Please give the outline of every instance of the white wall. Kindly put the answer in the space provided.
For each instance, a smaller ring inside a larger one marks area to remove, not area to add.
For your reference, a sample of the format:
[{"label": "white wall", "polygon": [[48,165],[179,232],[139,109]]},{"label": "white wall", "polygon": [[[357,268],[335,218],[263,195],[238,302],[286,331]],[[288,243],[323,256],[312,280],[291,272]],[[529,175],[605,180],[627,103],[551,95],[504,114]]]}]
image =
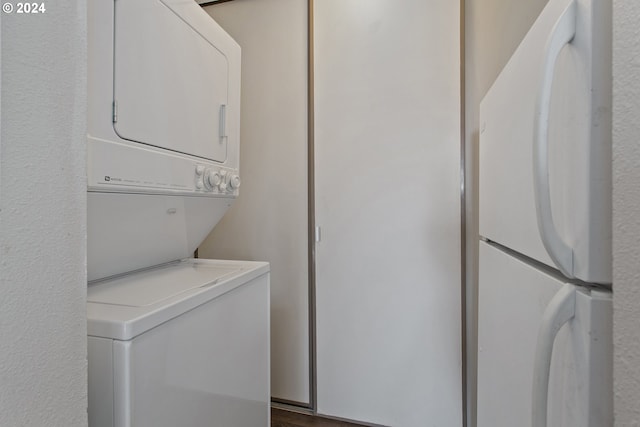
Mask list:
[{"label": "white wall", "polygon": [[640,34],[637,29],[640,18],[640,3],[636,0],[614,0],[613,100],[613,218],[614,316],[614,395],[615,426],[634,427],[640,426]]},{"label": "white wall", "polygon": [[243,259],[271,262],[272,397],[306,404],[310,403],[309,386],[309,359],[307,207],[307,0],[236,0],[205,8],[208,12],[242,47],[242,82],[240,175],[243,181],[238,199],[200,247],[199,255],[204,258]]},{"label": "white wall", "polygon": [[86,232],[85,138],[86,132],[86,4],[83,0],[68,2],[45,2],[46,13],[37,15],[1,14],[1,67],[0,206],[0,409],[0,426],[83,426],[87,425],[86,356],[86,274],[85,270]]}]

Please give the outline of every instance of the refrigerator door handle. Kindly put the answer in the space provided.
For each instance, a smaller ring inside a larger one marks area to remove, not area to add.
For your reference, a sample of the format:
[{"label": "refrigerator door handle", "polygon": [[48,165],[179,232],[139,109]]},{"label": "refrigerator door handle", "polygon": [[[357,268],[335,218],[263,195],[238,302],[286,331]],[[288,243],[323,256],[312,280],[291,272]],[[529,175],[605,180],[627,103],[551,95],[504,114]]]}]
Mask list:
[{"label": "refrigerator door handle", "polygon": [[571,284],[565,284],[551,300],[544,313],[538,334],[534,362],[532,401],[532,427],[547,427],[547,420],[548,389],[552,352],[555,338],[562,326],[574,317],[575,313],[576,287]]},{"label": "refrigerator door handle", "polygon": [[576,1],[572,0],[566,8],[556,23],[546,43],[543,70],[536,106],[534,119],[533,164],[535,201],[538,226],[541,238],[545,248],[553,261],[563,274],[569,277],[573,278],[573,249],[565,243],[555,227],[552,214],[549,180],[548,147],[548,132],[551,92],[556,61],[560,52],[565,45],[573,40],[576,30],[576,18],[577,10]]}]

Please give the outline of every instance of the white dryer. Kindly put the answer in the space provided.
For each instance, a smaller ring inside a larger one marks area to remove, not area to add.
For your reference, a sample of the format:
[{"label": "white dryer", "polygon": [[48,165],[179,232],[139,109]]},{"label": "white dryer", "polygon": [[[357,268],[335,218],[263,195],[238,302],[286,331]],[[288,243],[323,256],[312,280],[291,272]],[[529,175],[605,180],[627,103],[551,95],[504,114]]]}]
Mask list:
[{"label": "white dryer", "polygon": [[89,46],[88,81],[89,104],[88,133],[88,271],[90,281],[190,256],[239,194],[240,47],[194,0],[93,0],[88,3]]},{"label": "white dryer", "polygon": [[188,259],[239,194],[240,47],[192,0],[91,0],[88,4],[89,41],[88,206],[88,304],[89,423],[91,427],[176,427],[216,426],[227,427],[268,426],[270,398],[269,363],[269,267],[268,263]]}]

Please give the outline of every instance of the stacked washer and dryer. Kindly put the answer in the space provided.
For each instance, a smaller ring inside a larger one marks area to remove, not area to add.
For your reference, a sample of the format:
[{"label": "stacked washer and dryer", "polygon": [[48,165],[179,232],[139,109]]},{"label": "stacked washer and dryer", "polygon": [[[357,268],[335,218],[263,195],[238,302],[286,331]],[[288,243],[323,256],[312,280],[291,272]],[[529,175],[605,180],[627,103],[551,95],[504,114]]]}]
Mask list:
[{"label": "stacked washer and dryer", "polygon": [[258,262],[205,260],[189,258],[239,194],[240,47],[192,0],[94,0],[89,2],[88,248],[88,305],[89,423],[90,427],[268,426],[270,394],[269,357],[269,264]]}]

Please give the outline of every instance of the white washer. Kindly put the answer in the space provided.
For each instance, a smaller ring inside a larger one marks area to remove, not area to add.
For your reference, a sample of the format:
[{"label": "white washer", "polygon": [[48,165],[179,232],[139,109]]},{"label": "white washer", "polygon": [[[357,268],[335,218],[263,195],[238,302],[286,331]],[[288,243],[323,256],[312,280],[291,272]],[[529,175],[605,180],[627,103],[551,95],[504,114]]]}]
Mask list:
[{"label": "white washer", "polygon": [[215,427],[256,427],[269,425],[270,390],[269,383],[269,263],[256,262],[187,259],[89,285],[88,296],[89,426],[94,427]]}]

